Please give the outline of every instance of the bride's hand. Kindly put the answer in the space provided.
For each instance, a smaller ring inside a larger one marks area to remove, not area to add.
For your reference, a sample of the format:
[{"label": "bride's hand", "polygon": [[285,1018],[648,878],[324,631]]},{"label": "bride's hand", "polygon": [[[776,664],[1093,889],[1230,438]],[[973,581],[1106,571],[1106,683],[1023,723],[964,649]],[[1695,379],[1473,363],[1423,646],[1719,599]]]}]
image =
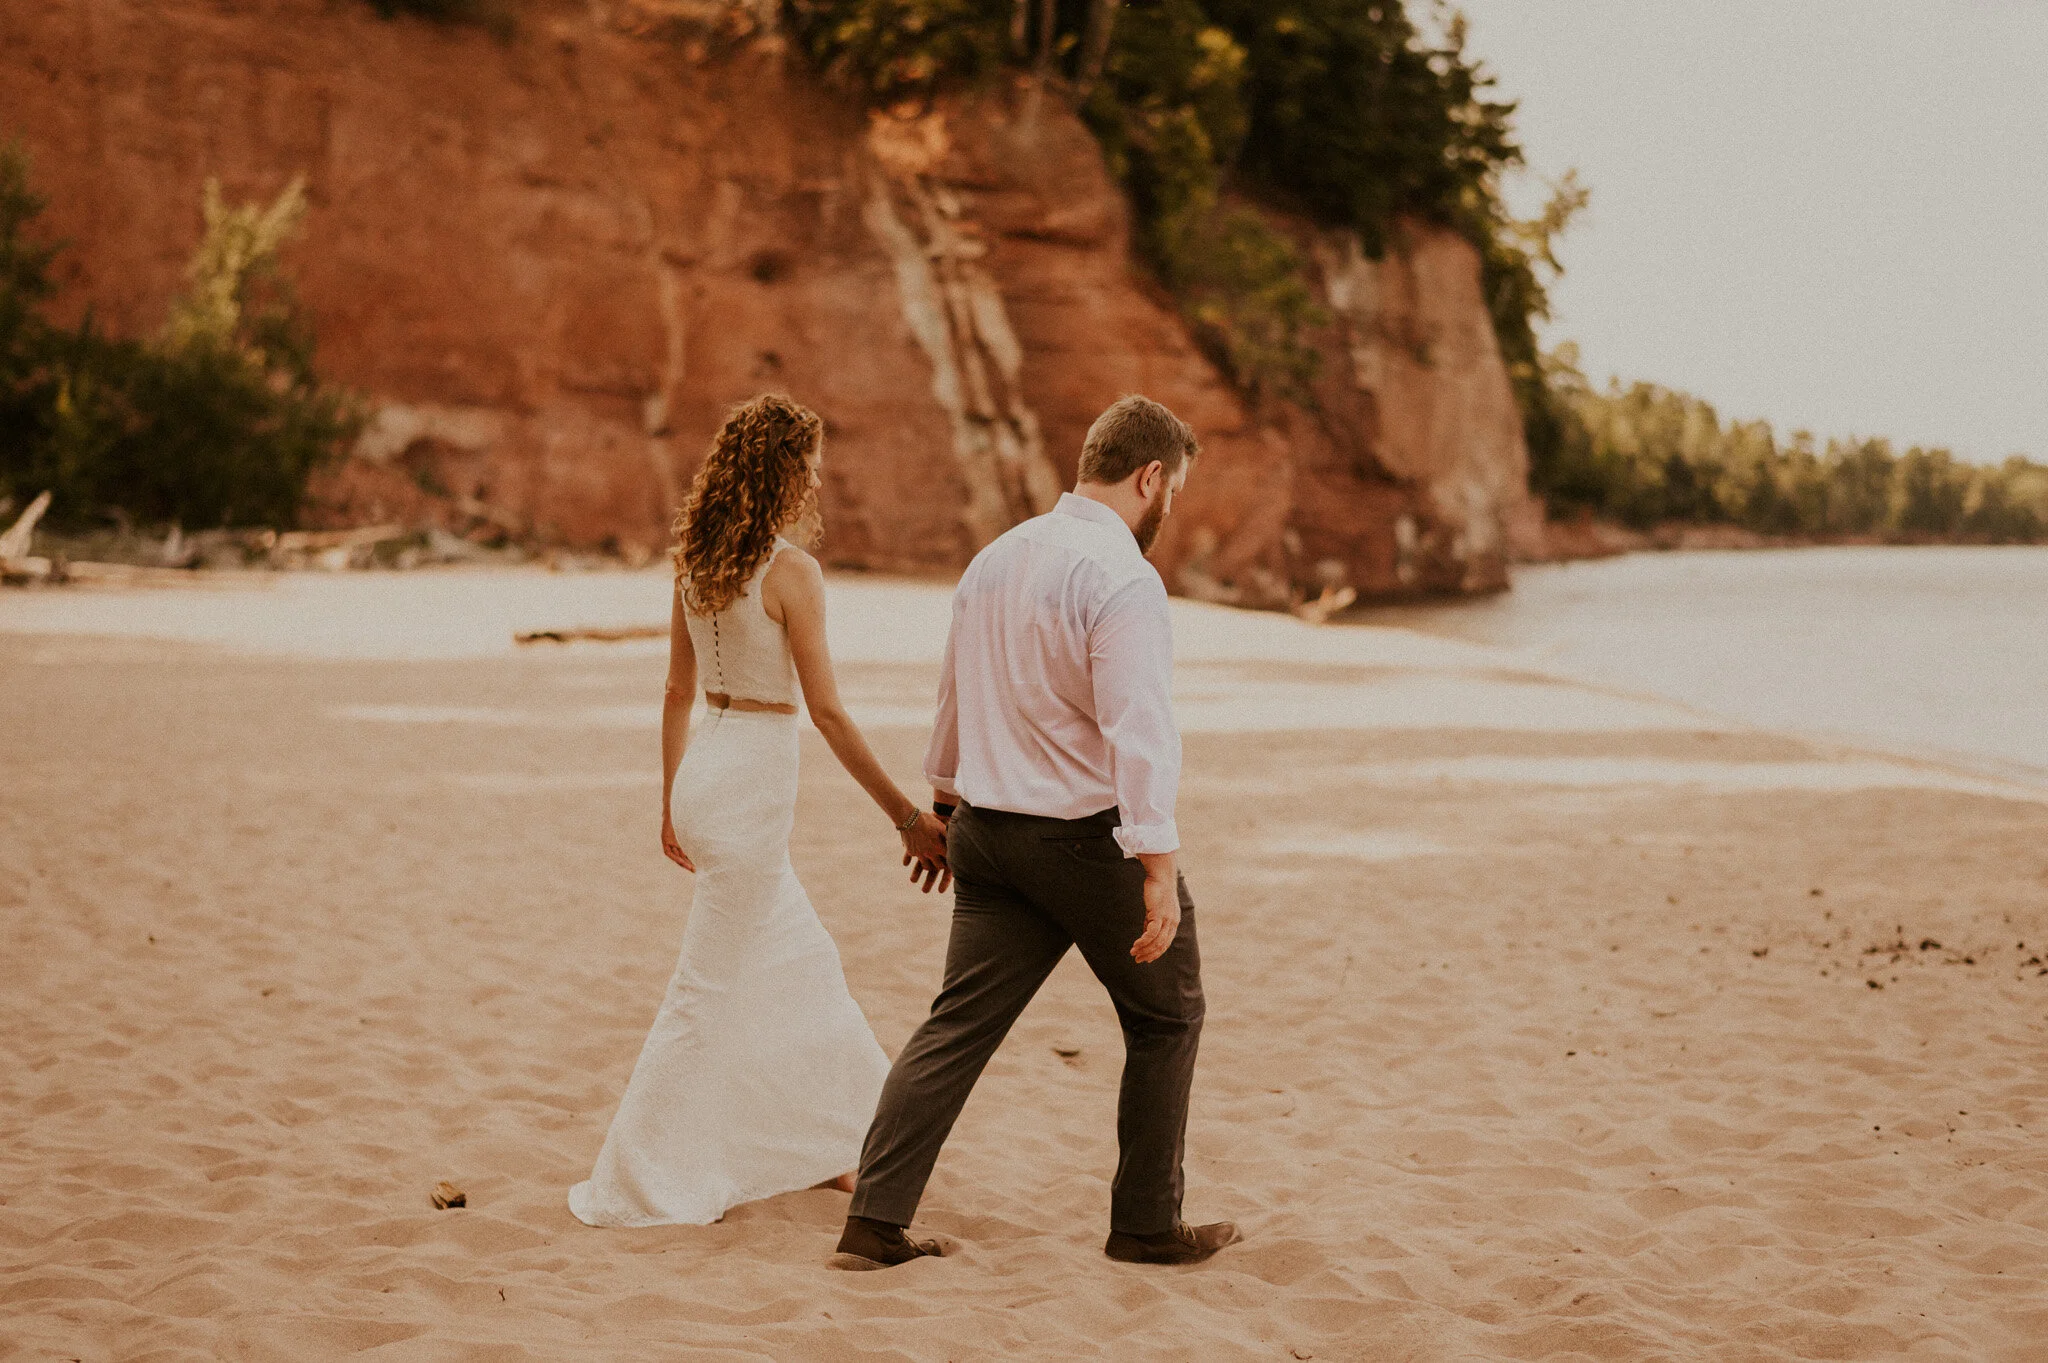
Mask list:
[{"label": "bride's hand", "polygon": [[668,858],[684,869],[694,873],[695,868],[693,863],[680,847],[677,841],[670,810],[664,806],[662,819],[661,840],[663,851]]}]

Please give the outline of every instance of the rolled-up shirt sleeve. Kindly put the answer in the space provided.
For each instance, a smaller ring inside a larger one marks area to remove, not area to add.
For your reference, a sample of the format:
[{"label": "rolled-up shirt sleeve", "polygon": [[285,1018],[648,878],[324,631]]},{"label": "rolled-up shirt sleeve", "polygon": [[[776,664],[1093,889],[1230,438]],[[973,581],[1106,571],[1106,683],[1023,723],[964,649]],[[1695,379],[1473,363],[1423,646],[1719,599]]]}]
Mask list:
[{"label": "rolled-up shirt sleeve", "polygon": [[925,776],[934,789],[955,799],[959,798],[956,784],[959,756],[958,704],[955,677],[955,643],[958,633],[959,608],[956,602],[952,624],[949,629],[940,676],[934,727],[924,764]]},{"label": "rolled-up shirt sleeve", "polygon": [[1171,708],[1172,635],[1167,596],[1157,574],[1147,573],[1122,586],[1104,602],[1089,630],[1090,665],[1097,722],[1109,748],[1120,824],[1114,836],[1127,855],[1175,852],[1180,845],[1174,815],[1182,757],[1181,741]]}]

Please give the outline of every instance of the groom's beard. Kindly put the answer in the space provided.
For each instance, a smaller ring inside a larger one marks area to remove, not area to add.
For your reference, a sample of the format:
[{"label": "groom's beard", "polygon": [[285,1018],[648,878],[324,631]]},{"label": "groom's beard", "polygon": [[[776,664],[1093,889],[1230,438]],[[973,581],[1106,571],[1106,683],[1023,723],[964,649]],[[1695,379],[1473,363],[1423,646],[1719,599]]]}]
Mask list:
[{"label": "groom's beard", "polygon": [[1143,516],[1133,532],[1142,554],[1148,554],[1160,531],[1164,518],[1166,503],[1166,491],[1162,488],[1161,492],[1149,503]]}]

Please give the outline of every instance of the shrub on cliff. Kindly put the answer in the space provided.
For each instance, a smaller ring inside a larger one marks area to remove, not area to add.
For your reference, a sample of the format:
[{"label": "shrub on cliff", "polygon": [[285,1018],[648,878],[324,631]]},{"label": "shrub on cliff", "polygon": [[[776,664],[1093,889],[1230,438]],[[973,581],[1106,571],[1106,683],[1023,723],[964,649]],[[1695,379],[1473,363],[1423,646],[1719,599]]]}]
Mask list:
[{"label": "shrub on cliff", "polygon": [[1006,56],[1007,0],[790,0],[786,7],[791,25],[809,57],[834,80],[870,98],[886,102],[928,95],[941,86],[974,82],[999,67]]},{"label": "shrub on cliff", "polygon": [[0,145],[0,458],[13,459],[8,452],[24,450],[42,441],[55,398],[49,364],[54,334],[38,309],[54,290],[48,272],[58,250],[28,237],[27,227],[46,205],[30,186],[28,159],[17,143]]},{"label": "shrub on cliff", "polygon": [[1133,206],[1140,253],[1179,301],[1196,339],[1238,386],[1253,396],[1271,394],[1305,401],[1320,358],[1305,334],[1327,320],[1308,284],[1308,267],[1293,243],[1256,211],[1227,199],[1225,171],[1239,156],[1249,126],[1243,96],[1247,54],[1227,30],[1211,22],[1197,0],[1168,0],[1121,14],[1081,112],[1105,149],[1109,169],[1123,186]]},{"label": "shrub on cliff", "polygon": [[96,382],[81,382],[74,371],[80,358],[96,350],[89,323],[74,337],[51,326],[39,309],[55,290],[48,273],[59,250],[30,236],[30,227],[47,203],[30,185],[28,158],[17,143],[0,144],[0,496],[17,506],[48,486],[63,501],[77,489],[73,471],[89,462],[103,443],[94,417],[101,409]]},{"label": "shrub on cliff", "polygon": [[149,342],[104,336],[89,315],[74,332],[52,327],[37,308],[50,293],[51,247],[30,244],[26,229],[44,205],[28,188],[26,160],[16,149],[0,150],[0,494],[20,502],[46,488],[54,493],[50,524],[76,528],[108,515],[185,525],[288,524],[295,519],[309,475],[353,434],[357,420],[346,397],[322,384],[313,366],[313,338],[276,264],[276,249],[295,230],[304,199],[296,182],[269,207],[225,205],[211,183],[203,205],[207,231],[191,265],[189,290],[176,301],[164,332]]},{"label": "shrub on cliff", "polygon": [[1487,78],[1463,52],[1463,26],[1453,19],[1441,44],[1428,43],[1397,0],[1368,5],[1348,0],[1155,0],[1140,6],[1105,0],[787,0],[786,11],[801,44],[824,69],[873,98],[892,101],[973,80],[1013,59],[1069,84],[1133,205],[1140,252],[1181,303],[1198,337],[1243,388],[1303,397],[1317,357],[1305,334],[1322,319],[1307,285],[1308,263],[1266,218],[1233,203],[1237,191],[1359,233],[1372,254],[1382,251],[1402,214],[1438,221],[1467,232],[1483,250],[1489,299],[1505,346],[1538,376],[1528,317],[1544,305],[1532,253],[1520,249],[1496,189],[1497,172],[1521,159],[1508,127],[1512,106],[1483,99]]}]

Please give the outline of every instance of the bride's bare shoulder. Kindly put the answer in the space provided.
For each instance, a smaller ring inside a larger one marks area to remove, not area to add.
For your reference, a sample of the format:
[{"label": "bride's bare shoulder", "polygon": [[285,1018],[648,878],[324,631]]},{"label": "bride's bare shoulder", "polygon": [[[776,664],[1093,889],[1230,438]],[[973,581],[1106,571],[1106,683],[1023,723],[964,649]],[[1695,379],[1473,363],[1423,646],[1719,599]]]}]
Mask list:
[{"label": "bride's bare shoulder", "polygon": [[822,569],[816,558],[802,547],[791,543],[783,543],[777,547],[766,576],[769,582],[781,581],[785,583],[801,579],[817,580],[822,578]]},{"label": "bride's bare shoulder", "polygon": [[763,604],[772,618],[786,624],[784,613],[787,606],[798,602],[823,608],[823,570],[814,556],[800,546],[786,544],[779,547],[763,579]]}]

